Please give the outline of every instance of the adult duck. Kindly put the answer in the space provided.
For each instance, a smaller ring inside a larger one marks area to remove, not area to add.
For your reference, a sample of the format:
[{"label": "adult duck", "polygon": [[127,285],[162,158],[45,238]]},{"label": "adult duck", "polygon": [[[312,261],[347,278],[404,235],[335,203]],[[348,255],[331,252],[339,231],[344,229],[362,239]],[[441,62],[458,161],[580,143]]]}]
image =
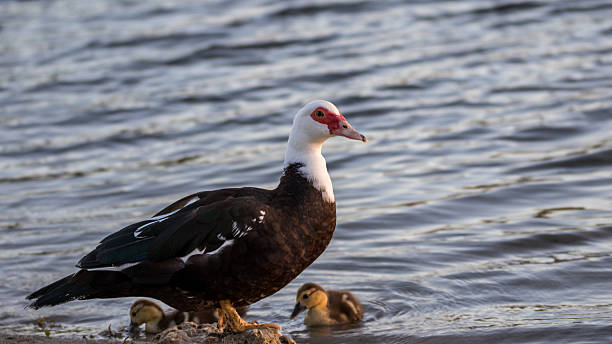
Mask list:
[{"label": "adult duck", "polygon": [[239,316],[234,307],[246,306],[273,294],[286,285],[314,261],[325,250],[331,239],[336,225],[336,208],[332,185],[321,150],[323,142],[335,135],[365,142],[366,138],[353,128],[335,106],[327,101],[317,100],[307,104],[295,115],[285,155],[283,173],[277,188],[270,190],[251,187],[223,189],[196,193],[178,200],[150,218],[130,225],[104,238],[94,250],[82,258],[77,265],[80,270],[32,293],[26,298],[35,300],[29,307],[36,308],[55,305],[74,300],[139,296],[154,298],[183,311],[195,311],[216,307],[231,330],[238,332],[253,328],[271,327],[281,328],[274,324],[247,323]]}]

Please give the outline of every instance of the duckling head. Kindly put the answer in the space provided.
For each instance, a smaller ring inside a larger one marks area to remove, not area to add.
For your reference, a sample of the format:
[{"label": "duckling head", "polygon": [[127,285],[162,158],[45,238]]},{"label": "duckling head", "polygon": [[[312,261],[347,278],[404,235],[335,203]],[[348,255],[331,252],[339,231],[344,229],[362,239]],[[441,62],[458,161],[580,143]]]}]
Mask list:
[{"label": "duckling head", "polygon": [[130,309],[130,323],[129,330],[131,331],[144,323],[146,332],[157,332],[158,323],[163,319],[163,310],[154,302],[144,299],[140,299],[133,303]]},{"label": "duckling head", "polygon": [[328,299],[327,293],[323,287],[315,283],[310,282],[304,284],[298,289],[296,299],[296,304],[292,313],[289,319],[293,319],[296,317],[302,312],[307,309],[323,309],[327,307]]}]

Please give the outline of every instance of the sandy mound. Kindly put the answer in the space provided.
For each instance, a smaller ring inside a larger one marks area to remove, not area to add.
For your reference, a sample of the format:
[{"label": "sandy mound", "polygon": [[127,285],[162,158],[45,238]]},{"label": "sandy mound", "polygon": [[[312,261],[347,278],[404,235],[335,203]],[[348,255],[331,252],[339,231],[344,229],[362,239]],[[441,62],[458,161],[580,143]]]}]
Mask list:
[{"label": "sandy mound", "polygon": [[154,337],[152,342],[158,344],[167,344],[208,343],[233,344],[295,344],[295,340],[281,334],[277,331],[270,329],[261,329],[249,330],[242,333],[235,334],[231,333],[219,333],[215,324],[198,324],[191,322],[186,322],[174,328],[168,329],[158,334]]}]

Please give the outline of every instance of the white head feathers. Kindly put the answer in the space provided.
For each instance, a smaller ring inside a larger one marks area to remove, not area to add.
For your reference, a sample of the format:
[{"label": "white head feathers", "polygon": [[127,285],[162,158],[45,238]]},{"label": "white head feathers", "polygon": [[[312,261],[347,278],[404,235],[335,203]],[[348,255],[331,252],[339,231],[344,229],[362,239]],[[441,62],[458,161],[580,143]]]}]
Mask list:
[{"label": "white head feathers", "polygon": [[304,166],[299,170],[305,177],[314,184],[312,185],[323,193],[323,198],[328,202],[334,202],[335,200],[331,180],[327,170],[325,160],[321,153],[322,144],[327,139],[333,136],[330,132],[328,125],[313,119],[314,113],[317,109],[324,109],[330,114],[336,114],[342,116],[334,104],[323,100],[318,100],[310,102],[300,109],[295,116],[288,143],[284,161],[284,168],[293,163],[302,163]]}]

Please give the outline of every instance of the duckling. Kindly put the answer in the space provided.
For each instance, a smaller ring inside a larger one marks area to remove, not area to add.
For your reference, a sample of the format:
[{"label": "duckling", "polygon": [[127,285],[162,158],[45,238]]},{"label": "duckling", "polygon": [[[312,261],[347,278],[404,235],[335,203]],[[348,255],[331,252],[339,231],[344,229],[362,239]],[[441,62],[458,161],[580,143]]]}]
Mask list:
[{"label": "duckling", "polygon": [[291,315],[290,319],[293,319],[303,311],[309,309],[304,320],[305,324],[311,326],[325,325],[344,324],[358,322],[363,316],[363,310],[361,304],[354,295],[347,291],[326,290],[321,286],[315,283],[304,283],[298,290],[296,298],[297,302]]},{"label": "duckling", "polygon": [[[219,320],[218,312],[214,309],[207,309],[197,312],[183,312],[176,310],[164,313],[161,307],[156,303],[152,301],[144,299],[139,299],[133,303],[130,309],[130,331],[144,323],[146,332],[151,333],[157,333],[180,324],[187,321],[199,323],[213,323]],[[238,307],[237,310],[240,316],[245,316],[249,307]]]}]

